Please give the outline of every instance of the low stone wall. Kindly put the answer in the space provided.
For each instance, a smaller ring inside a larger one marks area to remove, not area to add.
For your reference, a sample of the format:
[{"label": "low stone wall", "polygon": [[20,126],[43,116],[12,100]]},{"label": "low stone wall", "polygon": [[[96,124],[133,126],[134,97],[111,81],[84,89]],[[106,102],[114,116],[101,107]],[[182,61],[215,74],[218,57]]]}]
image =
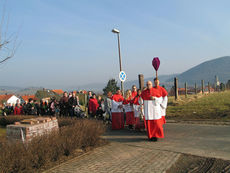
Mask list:
[{"label": "low stone wall", "polygon": [[48,133],[54,130],[58,130],[58,122],[56,118],[54,117],[52,118],[39,118],[27,119],[20,122],[17,122],[13,125],[7,125],[6,133],[7,135],[7,139],[13,141],[20,141],[25,142],[29,141],[34,137],[38,135],[42,135],[46,133]]}]

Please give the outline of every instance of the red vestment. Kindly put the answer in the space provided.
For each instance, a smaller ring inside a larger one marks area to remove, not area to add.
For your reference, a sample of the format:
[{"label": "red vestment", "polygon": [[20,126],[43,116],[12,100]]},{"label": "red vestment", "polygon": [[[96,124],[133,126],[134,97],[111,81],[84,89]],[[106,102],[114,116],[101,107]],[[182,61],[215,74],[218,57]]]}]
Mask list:
[{"label": "red vestment", "polygon": [[93,113],[91,114],[96,114],[96,112],[99,106],[98,102],[96,98],[91,98],[89,101],[89,111]]},{"label": "red vestment", "polygon": [[124,128],[124,116],[123,109],[118,106],[121,106],[124,99],[122,95],[116,94],[114,94],[111,99],[112,101],[112,107],[111,111],[112,115],[112,128],[113,130],[117,129],[121,129]]},{"label": "red vestment", "polygon": [[[157,137],[158,138],[164,138],[163,125],[165,123],[164,120],[165,113],[167,105],[167,92],[163,87],[157,86],[159,87],[154,87],[150,89],[147,89],[142,92],[141,96],[144,101],[144,107],[145,123],[149,138]],[[151,100],[151,96],[155,97],[155,100]]]},{"label": "red vestment", "polygon": [[131,98],[127,98],[129,99],[124,99],[123,103],[125,112],[126,114],[126,125],[131,125],[135,124],[135,122],[133,108],[130,104],[131,102],[132,104]]},{"label": "red vestment", "polygon": [[137,93],[137,91],[132,91],[132,99],[134,99],[136,97]]},{"label": "red vestment", "polygon": [[139,129],[141,128],[140,123],[140,118],[141,114],[143,115],[142,111],[141,113],[142,110],[140,109],[141,107],[139,100],[140,102],[140,96],[135,96],[133,100],[132,100],[134,111],[135,125],[135,129]]},{"label": "red vestment", "polygon": [[21,115],[22,113],[22,106],[17,107],[19,106],[15,106],[14,111],[14,115]]}]

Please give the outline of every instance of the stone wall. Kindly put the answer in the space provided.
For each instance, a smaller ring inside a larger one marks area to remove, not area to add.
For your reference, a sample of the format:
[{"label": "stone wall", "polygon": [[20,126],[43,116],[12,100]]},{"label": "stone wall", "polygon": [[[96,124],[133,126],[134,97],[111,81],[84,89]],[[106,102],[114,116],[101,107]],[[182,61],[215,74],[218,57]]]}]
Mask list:
[{"label": "stone wall", "polygon": [[16,122],[14,125],[9,125],[8,124],[6,132],[8,141],[9,140],[14,141],[16,140],[25,142],[29,141],[34,137],[38,135],[42,135],[50,132],[54,130],[58,130],[58,122],[56,118],[54,117],[52,118],[41,118],[27,119],[20,122]]}]

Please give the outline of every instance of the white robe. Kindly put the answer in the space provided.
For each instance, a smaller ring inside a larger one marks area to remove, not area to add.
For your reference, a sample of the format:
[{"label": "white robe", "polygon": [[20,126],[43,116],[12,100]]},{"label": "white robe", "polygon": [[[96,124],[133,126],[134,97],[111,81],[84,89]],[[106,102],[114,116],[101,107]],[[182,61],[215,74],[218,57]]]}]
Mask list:
[{"label": "white robe", "polygon": [[145,119],[148,120],[156,120],[161,119],[161,117],[166,115],[167,102],[168,100],[167,96],[163,97],[155,97],[155,100],[144,100],[144,111]]},{"label": "white robe", "polygon": [[118,106],[122,105],[122,101],[120,102],[119,102],[112,100],[112,107],[111,112],[123,112],[123,109],[118,108]]}]

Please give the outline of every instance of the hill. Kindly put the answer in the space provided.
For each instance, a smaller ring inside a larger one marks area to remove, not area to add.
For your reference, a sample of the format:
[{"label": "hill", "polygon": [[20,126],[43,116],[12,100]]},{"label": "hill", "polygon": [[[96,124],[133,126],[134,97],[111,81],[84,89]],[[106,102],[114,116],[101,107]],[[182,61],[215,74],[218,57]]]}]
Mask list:
[{"label": "hill", "polygon": [[[218,76],[220,82],[226,83],[229,79],[230,81],[230,56],[225,56],[219,58],[204,62],[184,72],[177,76],[180,83],[181,83],[187,82],[189,84],[194,84],[195,82],[200,83],[202,79],[203,80],[204,80],[206,84],[207,82],[214,83],[215,81],[215,76]],[[170,78],[172,79],[167,80],[167,82],[172,82],[174,78]]]},{"label": "hill", "polygon": [[10,94],[25,95],[32,95],[36,93],[38,89],[39,90],[43,89],[41,88],[43,87],[32,87],[24,88],[9,86],[0,86],[0,95],[3,94],[7,94],[5,93]]},{"label": "hill", "polygon": [[[65,88],[69,91],[78,90],[89,90],[99,93],[97,92],[102,92],[103,88],[107,85],[107,81],[106,83],[94,83],[78,86],[73,86]],[[169,83],[171,82],[165,82],[169,79],[178,74],[174,74],[172,75],[159,75],[159,78],[161,82],[161,85],[165,85],[167,87],[168,85],[172,86],[173,85]],[[131,89],[132,87],[132,85],[137,85],[135,86],[139,87],[139,83],[138,79],[136,80],[129,80],[124,82],[125,91],[127,89]],[[145,82],[149,80],[153,81],[153,77],[149,77],[144,79]],[[118,81],[118,85],[120,88],[120,81]]]},{"label": "hill", "polygon": [[[171,88],[172,84],[172,82],[167,80],[174,78],[172,77],[179,75],[177,74],[173,74],[171,75],[160,75],[158,76],[160,81],[160,85],[165,85],[167,89],[168,88]],[[139,87],[139,81],[137,80],[130,80],[132,81],[127,81],[124,83],[125,87],[125,89],[131,89],[132,87],[132,85],[137,85],[135,86]],[[148,80],[153,81],[153,77],[147,77],[149,78],[144,78],[145,84]],[[120,84],[119,85],[120,87]]]}]

